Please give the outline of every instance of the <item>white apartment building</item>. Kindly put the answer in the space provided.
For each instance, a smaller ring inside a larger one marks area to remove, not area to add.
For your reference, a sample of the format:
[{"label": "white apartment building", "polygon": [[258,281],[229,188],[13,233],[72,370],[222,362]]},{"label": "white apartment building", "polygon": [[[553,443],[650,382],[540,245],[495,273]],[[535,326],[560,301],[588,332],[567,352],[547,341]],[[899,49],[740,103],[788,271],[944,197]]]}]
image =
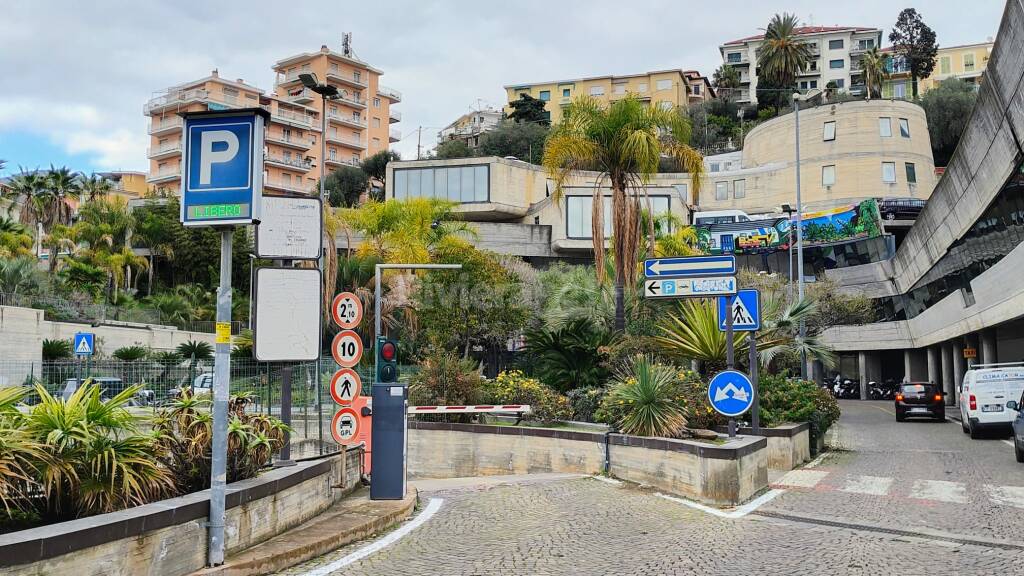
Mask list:
[{"label": "white apartment building", "polygon": [[[859,67],[860,56],[866,51],[874,47],[881,47],[883,30],[875,28],[844,26],[802,26],[795,29],[796,35],[811,45],[812,59],[805,70],[800,73],[797,80],[797,87],[802,90],[825,89],[830,81],[840,90],[858,93],[864,89],[863,71]],[[740,71],[741,86],[736,102],[757,104],[758,70],[757,50],[763,42],[764,35],[760,34],[724,43],[719,49],[724,63],[736,68]]]}]

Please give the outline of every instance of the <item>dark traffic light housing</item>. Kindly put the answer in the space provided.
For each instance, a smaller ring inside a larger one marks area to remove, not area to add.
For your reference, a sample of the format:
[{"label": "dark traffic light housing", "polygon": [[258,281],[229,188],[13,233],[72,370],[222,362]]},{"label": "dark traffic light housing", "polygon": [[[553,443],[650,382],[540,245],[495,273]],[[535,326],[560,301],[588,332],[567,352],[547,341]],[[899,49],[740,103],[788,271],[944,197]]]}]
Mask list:
[{"label": "dark traffic light housing", "polygon": [[398,365],[397,361],[398,347],[397,342],[382,336],[378,336],[376,344],[376,383],[392,383],[397,381],[398,377]]}]

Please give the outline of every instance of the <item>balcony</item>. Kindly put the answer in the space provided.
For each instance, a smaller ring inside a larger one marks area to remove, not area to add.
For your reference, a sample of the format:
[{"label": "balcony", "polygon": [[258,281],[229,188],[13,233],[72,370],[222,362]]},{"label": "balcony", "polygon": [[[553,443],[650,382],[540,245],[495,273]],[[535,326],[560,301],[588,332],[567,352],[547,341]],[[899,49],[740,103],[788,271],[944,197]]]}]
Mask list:
[{"label": "balcony", "polygon": [[737,59],[727,57],[725,63],[731,66],[747,65],[750,63],[748,54],[740,54],[739,58]]},{"label": "balcony", "polygon": [[[213,104],[216,108],[236,108],[245,106],[248,99],[220,94],[215,94],[203,89],[190,89],[188,90],[175,90],[149,100],[144,107],[144,114],[149,115],[159,111],[181,107],[195,103]],[[255,99],[251,102],[255,104]]]},{"label": "balcony", "polygon": [[402,133],[400,129],[396,128],[391,128],[389,131],[389,142],[393,143],[401,141],[402,137]]},{"label": "balcony", "polygon": [[340,92],[335,100],[347,105],[358,108],[363,109],[367,108],[367,103],[365,99],[361,99],[358,95],[350,94],[346,92]]},{"label": "balcony", "polygon": [[401,122],[402,118],[402,114],[400,111],[390,110],[389,108],[389,123],[396,123]]},{"label": "balcony", "polygon": [[271,112],[272,121],[283,123],[306,129],[318,129],[319,127],[314,125],[313,119],[308,115],[282,109],[279,107],[273,111],[269,105],[262,105],[263,108]]},{"label": "balcony", "polygon": [[389,99],[393,102],[401,102],[402,96],[400,92],[392,88],[382,85],[378,85],[378,89],[377,91],[378,95],[385,97]]},{"label": "balcony", "polygon": [[366,120],[362,118],[333,112],[328,112],[328,120],[336,122],[345,125],[360,128],[366,128],[367,124]]},{"label": "balcony", "polygon": [[359,160],[353,158],[345,159],[341,159],[334,157],[328,157],[325,162],[325,166],[333,166],[337,167],[346,166],[351,166],[358,167],[361,165]]},{"label": "balcony", "polygon": [[366,150],[366,144],[362,142],[360,138],[355,138],[349,135],[339,134],[329,134],[325,136],[325,140],[329,143],[339,144],[345,146],[361,150]]},{"label": "balcony", "polygon": [[183,119],[179,117],[176,117],[172,119],[166,119],[162,122],[151,122],[148,130],[148,134],[153,135],[157,135],[176,131],[179,132],[183,129]]},{"label": "balcony", "polygon": [[326,78],[329,80],[333,80],[347,85],[359,88],[367,88],[368,84],[361,74],[357,76],[355,73],[346,73],[340,70],[329,70],[326,74]]},{"label": "balcony", "polygon": [[267,133],[264,140],[269,143],[305,151],[311,149],[311,144],[309,139],[292,136],[286,136],[282,134],[275,134]]},{"label": "balcony", "polygon": [[298,91],[294,89],[287,92],[284,99],[290,102],[303,105],[307,105],[318,99],[318,95],[308,88],[303,88]]},{"label": "balcony", "polygon": [[180,167],[176,167],[172,169],[167,169],[153,173],[147,176],[146,181],[148,183],[164,183],[180,179],[181,175]]},{"label": "balcony", "polygon": [[808,68],[802,70],[798,72],[798,76],[818,76],[821,74],[821,70],[817,68]]},{"label": "balcony", "polygon": [[264,158],[265,163],[284,168],[306,172],[312,168],[312,163],[301,157],[287,157],[280,155],[268,153]]},{"label": "balcony", "polygon": [[175,141],[156,147],[151,147],[147,149],[147,158],[152,159],[157,159],[166,158],[175,155],[179,155],[181,152],[181,141]]},{"label": "balcony", "polygon": [[269,189],[293,193],[308,194],[314,193],[313,187],[302,183],[298,178],[297,181],[278,179],[272,179],[268,178],[263,183],[264,189]]}]

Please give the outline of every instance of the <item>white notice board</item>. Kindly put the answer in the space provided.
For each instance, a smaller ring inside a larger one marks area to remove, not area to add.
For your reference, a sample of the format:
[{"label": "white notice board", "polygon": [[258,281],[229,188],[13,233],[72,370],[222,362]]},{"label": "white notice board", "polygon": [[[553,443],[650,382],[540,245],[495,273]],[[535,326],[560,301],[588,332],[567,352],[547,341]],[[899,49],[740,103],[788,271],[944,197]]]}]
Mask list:
[{"label": "white notice board", "polygon": [[257,268],[255,278],[254,297],[253,349],[255,358],[260,361],[308,361],[317,359],[320,347],[321,309],[321,274],[319,270],[306,268]]},{"label": "white notice board", "polygon": [[258,257],[273,259],[319,259],[322,242],[322,228],[321,203],[320,198],[264,196],[262,200],[262,210],[260,222],[256,229],[256,241],[255,252]]}]

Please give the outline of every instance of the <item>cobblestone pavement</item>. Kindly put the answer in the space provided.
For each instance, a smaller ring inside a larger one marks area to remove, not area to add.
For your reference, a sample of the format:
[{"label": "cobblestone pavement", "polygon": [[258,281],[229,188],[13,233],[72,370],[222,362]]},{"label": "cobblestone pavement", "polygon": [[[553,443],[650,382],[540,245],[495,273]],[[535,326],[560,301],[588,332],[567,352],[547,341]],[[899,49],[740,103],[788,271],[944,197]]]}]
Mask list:
[{"label": "cobblestone pavement", "polygon": [[[1024,485],[1024,466],[1016,467],[1010,447],[998,440],[972,441],[960,432],[959,425],[908,422],[897,425],[884,403],[844,403],[837,441],[846,449],[786,479],[785,493],[745,518],[729,519],[709,515],[626,484],[614,485],[588,478],[421,491],[421,502],[443,497],[444,504],[436,515],[393,545],[330,574],[361,575],[662,575],[775,575],[967,575],[1022,574],[1021,550],[968,540],[998,539],[1024,545],[1020,540],[1024,505],[1011,488]],[[366,545],[357,543],[282,573],[301,576],[324,567]],[[903,531],[923,533],[930,529],[955,534],[950,538],[909,535]],[[858,527],[823,524],[819,519],[854,524]]]}]

